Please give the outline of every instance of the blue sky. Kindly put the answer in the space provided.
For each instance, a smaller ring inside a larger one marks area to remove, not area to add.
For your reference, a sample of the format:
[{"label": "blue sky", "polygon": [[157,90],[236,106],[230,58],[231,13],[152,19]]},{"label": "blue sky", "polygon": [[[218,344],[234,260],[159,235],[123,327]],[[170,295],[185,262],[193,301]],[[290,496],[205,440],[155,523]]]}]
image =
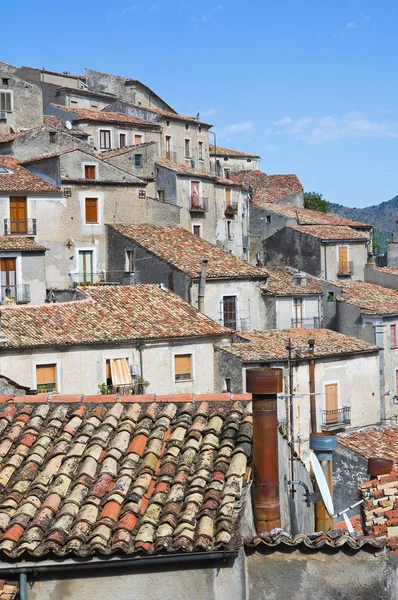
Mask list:
[{"label": "blue sky", "polygon": [[2,29],[2,60],[14,64],[78,73],[89,67],[139,79],[151,87],[180,113],[194,115],[199,111],[203,120],[214,123],[219,145],[256,153],[262,156],[261,169],[268,173],[297,173],[307,191],[320,191],[330,201],[358,207],[381,203],[398,194],[397,146],[398,136],[396,23],[398,16],[398,2],[391,0],[283,0],[276,1],[252,0],[122,0],[86,2],[70,0],[67,4],[40,0],[33,2],[25,0],[2,7],[2,21],[9,25]]}]

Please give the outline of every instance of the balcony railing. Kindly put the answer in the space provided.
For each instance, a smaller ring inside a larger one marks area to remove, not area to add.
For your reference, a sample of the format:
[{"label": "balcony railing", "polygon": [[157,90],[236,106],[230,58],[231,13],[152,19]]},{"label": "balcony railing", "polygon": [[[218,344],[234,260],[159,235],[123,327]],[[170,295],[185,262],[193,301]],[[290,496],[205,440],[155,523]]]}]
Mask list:
[{"label": "balcony railing", "polygon": [[248,235],[244,235],[243,234],[242,239],[243,248],[248,249],[249,247],[249,237]]},{"label": "balcony railing", "polygon": [[37,232],[36,227],[36,219],[19,219],[21,220],[4,219],[4,235],[36,235]]},{"label": "balcony railing", "polygon": [[228,204],[227,203],[225,210],[225,214],[233,215],[237,214],[238,210],[238,203],[236,202],[232,202]]},{"label": "balcony railing", "polygon": [[6,304],[8,298],[17,303],[30,303],[30,284],[23,284],[21,285],[11,285],[1,286],[1,299],[2,303]]},{"label": "balcony railing", "polygon": [[320,329],[321,324],[320,323],[320,318],[318,317],[307,317],[309,318],[304,318],[300,319],[292,318],[291,321],[291,328],[297,328],[316,329]]},{"label": "balcony railing", "polygon": [[135,276],[134,272],[118,270],[114,270],[112,271],[104,271],[88,273],[89,272],[84,273],[80,272],[76,273],[70,273],[69,276],[71,287],[75,287],[79,285],[135,285]]},{"label": "balcony railing", "polygon": [[170,151],[165,150],[163,154],[163,156],[164,158],[173,162],[177,162],[177,152],[169,150]]},{"label": "balcony railing", "polygon": [[206,197],[195,196],[197,195],[193,196],[190,196],[190,211],[195,212],[206,212],[208,209],[208,198]]},{"label": "balcony railing", "polygon": [[128,395],[143,394],[145,393],[145,385],[137,382],[129,384],[113,385],[101,385],[100,387],[101,393],[106,394],[114,394],[126,396]]},{"label": "balcony railing", "polygon": [[322,410],[322,429],[334,429],[346,426],[351,423],[350,408],[346,406],[335,410]]},{"label": "balcony railing", "polygon": [[352,275],[354,271],[354,266],[353,261],[347,261],[349,262],[338,263],[337,270],[337,275],[341,276],[342,275]]}]

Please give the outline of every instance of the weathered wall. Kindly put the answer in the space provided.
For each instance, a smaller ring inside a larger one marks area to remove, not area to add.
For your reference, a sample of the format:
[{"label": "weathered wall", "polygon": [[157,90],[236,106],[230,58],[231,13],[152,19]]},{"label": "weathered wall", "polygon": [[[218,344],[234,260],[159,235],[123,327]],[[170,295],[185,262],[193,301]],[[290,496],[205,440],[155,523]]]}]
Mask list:
[{"label": "weathered wall", "polygon": [[6,86],[0,83],[0,89],[2,91],[12,91],[12,111],[7,114],[7,120],[0,121],[0,133],[1,135],[10,133],[14,131],[18,132],[21,129],[27,129],[40,126],[43,122],[43,105],[41,88],[35,84],[25,81],[17,76],[15,68],[5,63],[0,62],[0,81],[3,78],[8,79],[8,85]]},{"label": "weathered wall", "polygon": [[275,204],[290,206],[296,207],[299,208],[303,208],[304,206],[304,191],[302,190],[288,196],[286,196],[276,201]]},{"label": "weathered wall", "polygon": [[388,242],[387,249],[387,266],[393,268],[398,267],[398,242],[395,240]]},{"label": "weathered wall", "polygon": [[[10,153],[14,155],[17,160],[21,161],[48,154],[56,153],[73,148],[80,148],[84,151],[92,152],[92,148],[85,142],[76,137],[49,127],[44,127],[37,130],[27,133],[23,136],[14,140],[10,146],[11,153],[9,151],[9,146],[1,145],[0,150],[0,154],[5,154]],[[55,142],[50,144],[50,131],[55,133]]]},{"label": "weathered wall", "polygon": [[[338,512],[349,506],[359,498],[359,489],[362,483],[370,478],[367,472],[367,460],[337,443],[337,448],[333,452],[333,500],[336,511]],[[361,509],[359,505],[350,511],[349,515],[350,517],[360,514]],[[344,521],[342,516],[335,521]]]},{"label": "weathered wall", "polygon": [[[367,242],[358,242],[348,241],[339,243],[334,242],[326,244],[322,243],[321,250],[321,266],[322,268],[321,275],[324,279],[333,280],[341,279],[364,280],[364,268],[367,262]],[[347,277],[342,277],[338,275],[339,267],[339,246],[348,246],[348,260],[353,263],[353,272],[351,276]],[[326,247],[326,269],[325,266],[325,245]]]},{"label": "weathered wall", "polygon": [[[281,297],[280,297],[270,299],[269,303],[270,307],[275,305],[275,317],[270,310],[270,324],[267,323],[266,329],[274,327],[278,329],[290,328],[294,326],[292,320],[295,319],[295,314],[293,297]],[[306,328],[314,328],[316,324],[316,319],[320,318],[321,314],[319,300],[317,296],[302,296],[302,313],[303,323]],[[301,296],[297,293],[294,297],[299,297]]]},{"label": "weathered wall", "polygon": [[153,226],[161,225],[178,226],[180,223],[180,208],[176,205],[150,197],[149,185],[147,191],[147,221],[149,225],[155,225]]},{"label": "weathered wall", "polygon": [[157,165],[156,168],[156,183],[157,189],[164,190],[165,195],[165,199],[168,203],[173,204],[180,204],[180,202],[177,193],[177,176],[175,172]]},{"label": "weathered wall", "polygon": [[[237,206],[237,210],[234,214],[226,213],[226,190],[229,186],[227,185],[215,185],[214,189],[216,209],[216,242],[218,246],[227,251],[231,252],[235,255],[245,260],[249,259],[248,242],[243,238],[248,236],[248,196],[247,192],[236,186],[230,186],[230,197],[231,204]],[[229,224],[229,236],[228,233],[228,222]]]},{"label": "weathered wall", "polygon": [[223,177],[227,176],[228,172],[234,172],[248,170],[257,170],[259,167],[259,163],[260,159],[255,157],[233,156],[223,156],[217,155],[217,157],[213,156],[210,157],[210,169],[213,173],[215,170],[215,162],[217,161],[219,176]]},{"label": "weathered wall", "polygon": [[381,271],[380,269],[369,267],[365,267],[364,272],[364,280],[371,283],[385,287],[394,289],[398,291],[398,275],[393,275],[389,273]]},{"label": "weathered wall", "polygon": [[46,278],[46,260],[44,252],[31,252],[22,254],[22,283],[30,285],[30,291],[31,303],[36,304],[40,304],[44,303],[46,295],[46,288],[45,284]]},{"label": "weathered wall", "polygon": [[295,230],[287,228],[283,228],[263,241],[264,256],[265,266],[290,266],[308,273],[317,277],[321,276],[321,268],[320,241],[316,238],[301,233]]},{"label": "weathered wall", "polygon": [[[202,224],[201,236],[207,241],[216,245],[216,216],[215,193],[214,181],[205,178],[201,179],[197,177],[187,177],[177,175],[177,204],[181,206],[180,219],[181,225],[187,230],[192,232],[193,224]],[[191,180],[200,182],[199,189],[199,195],[208,199],[208,210],[205,212],[190,213],[190,207],[191,185]]]},{"label": "weathered wall", "polygon": [[[154,141],[141,146],[138,146],[130,151],[108,158],[105,156],[104,160],[108,163],[124,170],[138,177],[153,178],[155,169],[155,163],[159,155],[159,144]],[[141,167],[135,166],[135,155],[141,155]]]}]

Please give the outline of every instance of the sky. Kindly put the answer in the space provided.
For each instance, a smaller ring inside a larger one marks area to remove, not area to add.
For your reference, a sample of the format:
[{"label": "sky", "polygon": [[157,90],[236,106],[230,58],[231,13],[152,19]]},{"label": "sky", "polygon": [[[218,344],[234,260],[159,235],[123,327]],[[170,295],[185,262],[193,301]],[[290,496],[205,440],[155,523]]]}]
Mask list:
[{"label": "sky", "polygon": [[213,123],[218,145],[261,155],[261,169],[267,173],[296,173],[307,191],[321,192],[328,201],[360,208],[386,201],[398,194],[397,148],[398,144],[398,95],[396,25],[398,18],[398,2],[394,0],[121,0],[69,1],[67,5],[61,2],[22,0],[2,6],[2,52],[0,60],[18,66],[24,65],[81,74],[87,67],[137,79],[146,84],[182,114],[195,115],[199,112],[202,120]]}]

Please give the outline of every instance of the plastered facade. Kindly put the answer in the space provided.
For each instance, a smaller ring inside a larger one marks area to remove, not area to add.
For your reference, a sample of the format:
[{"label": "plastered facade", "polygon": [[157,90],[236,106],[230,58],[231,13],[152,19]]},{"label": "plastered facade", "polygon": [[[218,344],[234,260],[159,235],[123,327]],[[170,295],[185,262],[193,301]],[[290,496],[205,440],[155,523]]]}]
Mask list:
[{"label": "plastered facade", "polygon": [[0,119],[0,135],[17,132],[21,129],[27,129],[40,126],[43,122],[43,104],[41,88],[37,85],[23,80],[16,75],[16,68],[0,61],[0,92],[10,93],[11,97],[11,111],[7,113],[6,119]]}]

